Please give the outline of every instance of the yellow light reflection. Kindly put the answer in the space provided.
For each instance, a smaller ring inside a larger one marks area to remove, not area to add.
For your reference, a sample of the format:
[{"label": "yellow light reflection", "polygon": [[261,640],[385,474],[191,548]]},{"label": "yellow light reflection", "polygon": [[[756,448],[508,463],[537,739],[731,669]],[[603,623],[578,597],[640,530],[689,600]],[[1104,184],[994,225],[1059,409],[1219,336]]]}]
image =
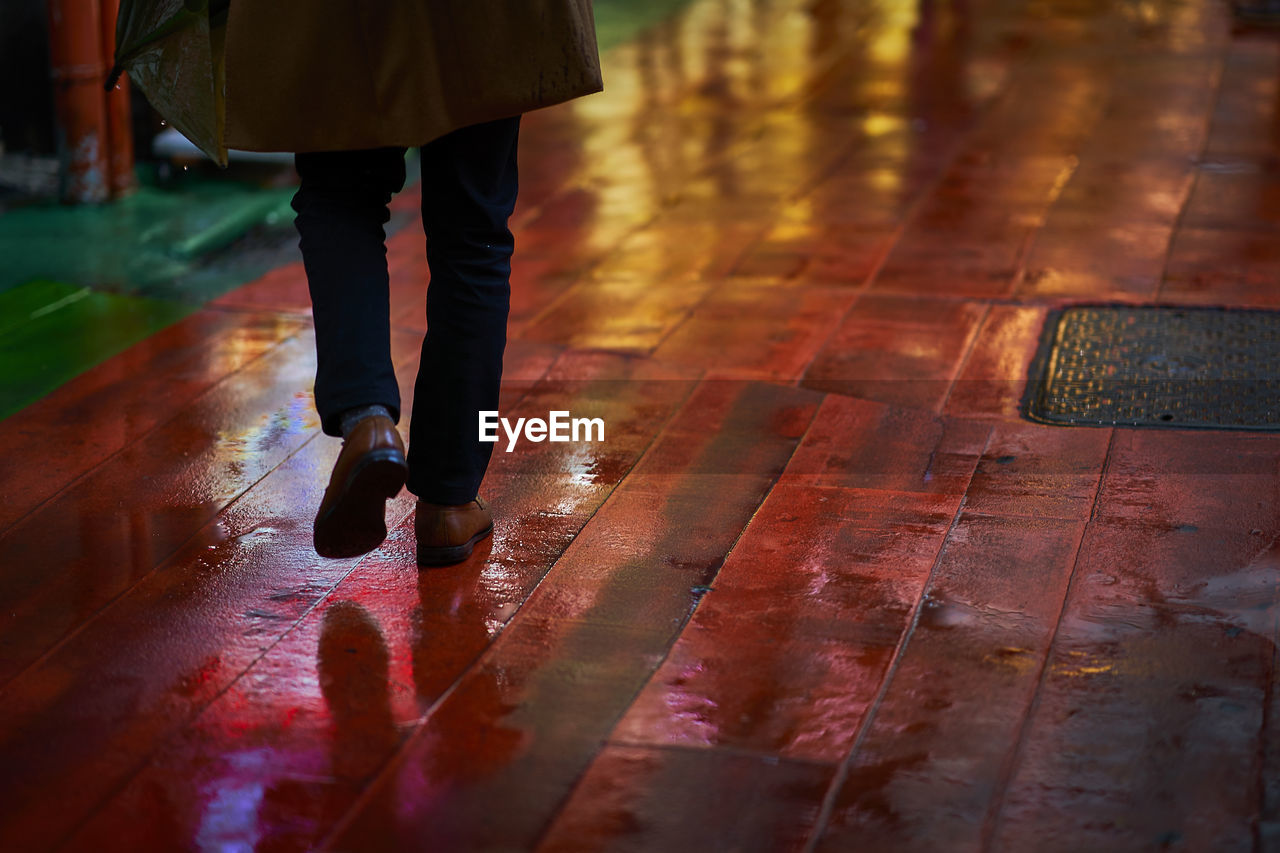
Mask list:
[{"label": "yellow light reflection", "polygon": [[813,230],[814,210],[813,199],[808,197],[792,203],[785,208],[782,216],[770,235],[771,239],[779,241],[786,241],[797,240],[811,235]]},{"label": "yellow light reflection", "polygon": [[880,7],[883,17],[878,31],[869,46],[869,53],[872,59],[880,63],[896,65],[903,64],[909,57],[912,49],[911,32],[918,25],[917,3],[893,3]]},{"label": "yellow light reflection", "polygon": [[898,191],[903,186],[903,178],[900,168],[881,168],[868,171],[868,181],[872,188],[887,193]]},{"label": "yellow light reflection", "polygon": [[874,112],[865,116],[860,123],[860,128],[867,137],[877,137],[896,132],[901,132],[907,128],[907,121],[903,116]]}]

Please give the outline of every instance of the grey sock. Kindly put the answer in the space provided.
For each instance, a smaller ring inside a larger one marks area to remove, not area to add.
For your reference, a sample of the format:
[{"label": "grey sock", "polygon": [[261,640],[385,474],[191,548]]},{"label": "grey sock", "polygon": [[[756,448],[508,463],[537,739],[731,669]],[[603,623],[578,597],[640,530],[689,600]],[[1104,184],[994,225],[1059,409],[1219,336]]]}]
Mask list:
[{"label": "grey sock", "polygon": [[360,421],[372,416],[379,415],[390,417],[390,411],[386,406],[379,404],[357,407],[347,410],[340,415],[340,427],[344,437],[350,433]]}]

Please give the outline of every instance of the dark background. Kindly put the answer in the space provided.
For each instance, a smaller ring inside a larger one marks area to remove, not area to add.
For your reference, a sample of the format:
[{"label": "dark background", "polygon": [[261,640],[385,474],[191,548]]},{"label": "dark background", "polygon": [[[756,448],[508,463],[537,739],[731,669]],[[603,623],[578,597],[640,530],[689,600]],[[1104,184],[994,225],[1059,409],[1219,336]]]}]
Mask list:
[{"label": "dark background", "polygon": [[[6,151],[42,155],[57,154],[57,138],[54,114],[54,98],[49,66],[48,25],[45,0],[0,0],[0,138]],[[161,129],[160,118],[135,88],[131,92],[135,155],[137,159],[149,159],[152,137]]]},{"label": "dark background", "polygon": [[53,154],[56,149],[50,76],[46,12],[44,0],[3,0],[0,4],[0,93],[0,137],[8,151],[24,151],[37,154]]}]

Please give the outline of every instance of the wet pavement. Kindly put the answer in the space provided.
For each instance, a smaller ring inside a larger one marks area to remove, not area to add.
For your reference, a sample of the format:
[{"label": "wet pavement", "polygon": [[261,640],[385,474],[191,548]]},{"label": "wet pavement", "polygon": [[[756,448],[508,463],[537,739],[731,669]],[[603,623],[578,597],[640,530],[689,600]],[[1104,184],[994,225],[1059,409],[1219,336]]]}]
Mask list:
[{"label": "wet pavement", "polygon": [[[605,54],[607,93],[526,117],[504,416],[538,417],[556,409],[606,421],[604,443],[526,443],[496,454],[483,490],[499,512],[494,538],[460,567],[417,570],[408,494],[388,504],[390,539],[365,558],[322,560],[311,550],[311,520],[339,446],[321,435],[308,392],[315,356],[301,265],[279,267],[94,368],[0,424],[0,850],[143,850],[1280,850],[1280,731],[1275,676],[1280,560],[1280,437],[1263,433],[1047,426],[1020,417],[1025,374],[1050,310],[1079,302],[1280,307],[1280,36],[1234,28],[1219,2],[866,2],[862,0],[695,0]],[[396,358],[408,398],[424,321],[422,237],[406,227],[389,241]],[[394,201],[411,212],[417,189]]]}]

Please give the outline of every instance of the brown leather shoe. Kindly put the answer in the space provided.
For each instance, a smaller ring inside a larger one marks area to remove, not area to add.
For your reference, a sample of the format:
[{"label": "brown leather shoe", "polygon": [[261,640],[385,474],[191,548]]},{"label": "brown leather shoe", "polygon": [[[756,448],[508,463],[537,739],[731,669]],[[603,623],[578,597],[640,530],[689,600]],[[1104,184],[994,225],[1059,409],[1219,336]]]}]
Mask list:
[{"label": "brown leather shoe", "polygon": [[462,505],[442,505],[419,500],[416,507],[415,530],[417,541],[417,561],[419,566],[440,566],[462,562],[471,554],[475,545],[493,532],[493,515],[484,499],[477,498]]},{"label": "brown leather shoe", "polygon": [[326,557],[347,557],[367,553],[382,543],[387,533],[385,522],[385,501],[395,496],[405,483],[408,470],[403,442],[392,420],[386,416],[374,415],[360,421],[345,439],[315,520],[314,543],[317,553]]}]

